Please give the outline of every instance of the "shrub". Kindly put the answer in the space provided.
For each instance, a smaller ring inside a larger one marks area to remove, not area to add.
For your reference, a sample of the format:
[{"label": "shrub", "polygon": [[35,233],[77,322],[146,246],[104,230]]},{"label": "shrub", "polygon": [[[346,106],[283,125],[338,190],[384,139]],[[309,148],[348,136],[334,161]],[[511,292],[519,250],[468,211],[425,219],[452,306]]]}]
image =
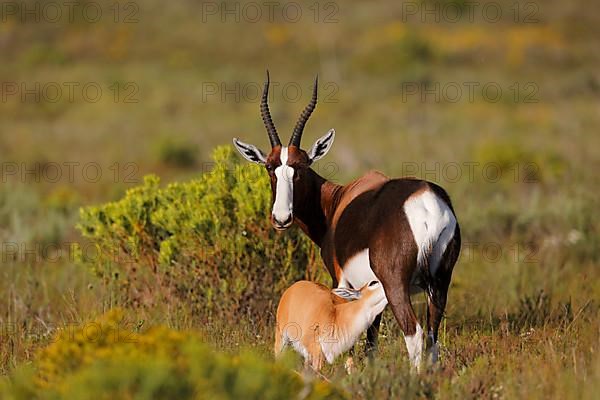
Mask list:
[{"label": "shrub", "polygon": [[184,140],[178,140],[170,138],[164,138],[156,146],[156,151],[158,158],[161,162],[171,166],[184,168],[193,167],[196,163],[196,158],[198,153],[198,149],[196,145]]},{"label": "shrub", "polygon": [[305,382],[283,362],[270,363],[249,352],[233,355],[215,352],[202,342],[200,337],[190,332],[175,331],[164,327],[156,327],[144,333],[135,333],[128,330],[120,310],[111,310],[101,318],[73,329],[60,331],[53,343],[40,351],[31,368],[21,367],[0,390],[1,398],[18,399],[150,399],[162,398],[177,399],[280,399],[299,398],[300,392],[307,399],[342,399],[344,394],[333,386],[321,381]]},{"label": "shrub", "polygon": [[508,315],[508,319],[513,330],[520,332],[532,328],[542,327],[550,323],[560,326],[566,326],[574,320],[571,301],[563,302],[559,303],[554,309],[552,306],[551,297],[546,294],[542,289],[532,295],[527,295],[519,300],[519,306],[517,311]]},{"label": "shrub", "polygon": [[257,318],[270,317],[264,310],[272,310],[279,295],[292,282],[304,277],[307,265],[315,259],[313,245],[303,233],[294,229],[282,235],[275,232],[267,221],[270,207],[270,193],[268,177],[260,167],[239,162],[231,147],[219,147],[214,152],[214,168],[197,179],[184,183],[173,183],[164,188],[159,188],[159,178],[148,175],[141,186],[129,190],[123,199],[97,207],[90,207],[81,210],[78,228],[102,250],[100,256],[93,259],[93,268],[105,281],[116,283],[127,305],[155,305],[165,301],[178,301],[190,306],[196,314],[207,319],[217,314],[220,319],[231,317],[237,321],[242,314]]},{"label": "shrub", "polygon": [[505,182],[511,189],[515,183],[531,184],[536,183],[550,183],[564,177],[566,170],[566,163],[560,155],[548,150],[543,152],[539,150],[533,151],[523,147],[520,139],[510,137],[498,141],[484,142],[476,146],[473,153],[474,161],[484,169],[489,167],[489,171],[485,171],[488,180]]},{"label": "shrub", "polygon": [[[2,254],[3,262],[12,260],[11,249],[15,246],[27,245],[27,249],[43,249],[50,245],[55,246],[59,245],[68,232],[69,226],[74,216],[69,210],[67,204],[60,208],[54,201],[54,195],[49,196],[52,200],[46,201],[34,190],[29,187],[7,183],[0,186],[0,240],[3,244],[2,252],[7,250],[7,254]],[[17,257],[16,261],[26,258],[17,251]],[[41,259],[44,254],[37,254],[31,259]]]}]

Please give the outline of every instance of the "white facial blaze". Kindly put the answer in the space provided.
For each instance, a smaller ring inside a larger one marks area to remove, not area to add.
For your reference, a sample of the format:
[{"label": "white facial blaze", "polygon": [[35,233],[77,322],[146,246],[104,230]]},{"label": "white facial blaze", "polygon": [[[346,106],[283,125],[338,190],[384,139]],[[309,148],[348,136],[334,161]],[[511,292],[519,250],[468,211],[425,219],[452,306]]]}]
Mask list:
[{"label": "white facial blaze", "polygon": [[293,211],[293,183],[294,169],[287,165],[288,157],[288,147],[282,147],[280,157],[281,165],[275,169],[276,183],[276,188],[275,199],[272,212],[273,215],[276,220],[283,223],[289,219]]}]

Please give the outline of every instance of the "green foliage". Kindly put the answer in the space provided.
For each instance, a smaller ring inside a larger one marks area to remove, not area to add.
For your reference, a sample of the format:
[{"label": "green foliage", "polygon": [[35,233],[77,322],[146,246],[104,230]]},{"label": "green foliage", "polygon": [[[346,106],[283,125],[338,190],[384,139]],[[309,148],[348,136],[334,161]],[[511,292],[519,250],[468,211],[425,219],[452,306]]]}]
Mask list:
[{"label": "green foliage", "polygon": [[168,137],[160,140],[156,145],[156,151],[159,161],[168,165],[185,168],[194,166],[197,163],[198,149],[196,145],[183,140],[179,140]]},{"label": "green foliage", "polygon": [[[59,198],[58,191],[51,193],[44,202],[39,194],[29,188],[5,183],[0,189],[0,241],[5,245],[2,250],[6,250],[10,245],[23,246],[26,242],[30,249],[43,250],[46,245],[58,245],[66,234],[73,213],[63,208],[65,199]],[[78,200],[72,198],[67,201],[74,202]]]},{"label": "green foliage", "polygon": [[476,147],[474,154],[474,161],[489,169],[484,177],[493,182],[502,181],[510,185],[517,183],[531,184],[545,182],[550,182],[563,177],[566,171],[566,163],[558,154],[548,151],[544,152],[528,150],[517,138],[507,138],[495,141],[485,142]]},{"label": "green foliage", "polygon": [[100,318],[75,328],[60,331],[53,343],[40,351],[31,368],[20,368],[4,386],[0,386],[0,393],[7,399],[149,399],[163,398],[182,399],[286,399],[298,397],[301,393],[305,399],[344,399],[343,393],[331,385],[321,381],[306,382],[284,363],[270,363],[248,351],[235,355],[215,352],[202,342],[201,338],[194,333],[175,331],[160,326],[140,334],[129,331],[121,310],[112,310]]},{"label": "green foliage", "polygon": [[263,318],[268,316],[263,310],[274,308],[273,302],[290,283],[303,277],[313,251],[313,246],[305,235],[297,230],[292,230],[284,235],[278,234],[271,228],[267,218],[271,198],[268,177],[259,167],[241,163],[230,146],[215,149],[212,170],[189,182],[171,184],[164,188],[159,188],[159,178],[148,175],[141,186],[129,190],[122,200],[97,207],[82,209],[79,228],[84,236],[92,240],[102,251],[100,257],[93,260],[95,271],[106,280],[117,280],[127,303],[136,304],[176,299],[181,299],[202,316],[209,317],[216,312],[221,316],[239,316],[245,314]]}]

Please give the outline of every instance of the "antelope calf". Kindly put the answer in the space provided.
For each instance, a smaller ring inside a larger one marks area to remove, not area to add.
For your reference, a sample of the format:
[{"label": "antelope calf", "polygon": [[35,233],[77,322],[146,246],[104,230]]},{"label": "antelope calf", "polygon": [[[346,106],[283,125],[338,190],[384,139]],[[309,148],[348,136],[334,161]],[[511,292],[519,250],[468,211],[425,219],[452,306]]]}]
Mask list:
[{"label": "antelope calf", "polygon": [[309,365],[316,371],[320,371],[324,358],[330,365],[337,356],[351,348],[365,330],[372,324],[374,320],[384,309],[387,304],[387,300],[383,287],[379,281],[372,281],[358,290],[347,288],[338,288],[331,290],[323,285],[308,281],[299,281],[287,289],[282,296],[277,311],[277,322],[274,351],[277,357],[288,343],[304,357],[305,365]]}]

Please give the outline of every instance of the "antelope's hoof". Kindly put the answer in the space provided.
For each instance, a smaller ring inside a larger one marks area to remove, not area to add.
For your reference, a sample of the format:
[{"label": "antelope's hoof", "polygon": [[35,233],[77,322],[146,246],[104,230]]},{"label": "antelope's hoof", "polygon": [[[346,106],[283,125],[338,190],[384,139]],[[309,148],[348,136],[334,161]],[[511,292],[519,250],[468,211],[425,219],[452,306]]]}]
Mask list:
[{"label": "antelope's hoof", "polygon": [[348,375],[352,374],[354,372],[355,368],[354,364],[353,357],[348,357],[344,364],[345,368],[346,371]]}]

